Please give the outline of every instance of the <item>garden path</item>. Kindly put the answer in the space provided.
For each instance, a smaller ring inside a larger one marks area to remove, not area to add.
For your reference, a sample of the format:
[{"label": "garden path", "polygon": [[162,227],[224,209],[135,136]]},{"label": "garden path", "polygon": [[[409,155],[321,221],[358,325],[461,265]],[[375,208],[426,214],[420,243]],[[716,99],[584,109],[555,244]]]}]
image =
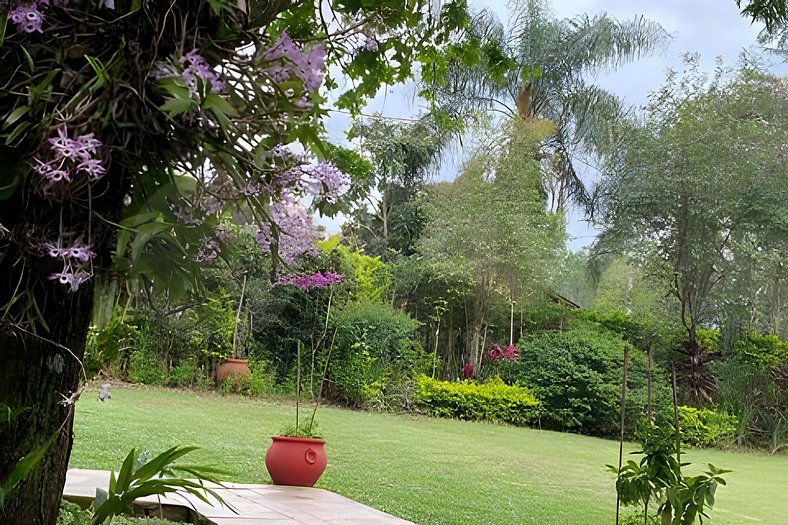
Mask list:
[{"label": "garden path", "polygon": [[[178,494],[162,497],[160,502],[156,497],[141,498],[135,502],[135,514],[157,517],[162,513],[166,518],[199,523],[221,525],[295,525],[299,524],[320,525],[407,525],[411,523],[323,489],[268,485],[224,483],[223,487],[212,487],[237,513],[218,504],[211,506],[191,495]],[[108,487],[110,472],[101,470],[69,469],[67,476],[63,498],[77,503],[86,504],[94,499],[97,487]]]}]

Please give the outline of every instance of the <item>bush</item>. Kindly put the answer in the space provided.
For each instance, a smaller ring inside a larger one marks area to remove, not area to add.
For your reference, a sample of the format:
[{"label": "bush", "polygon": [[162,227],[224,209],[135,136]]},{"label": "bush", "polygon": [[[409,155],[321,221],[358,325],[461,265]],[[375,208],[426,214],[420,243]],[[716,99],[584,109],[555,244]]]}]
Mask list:
[{"label": "bush", "polygon": [[197,372],[196,365],[191,361],[182,361],[171,370],[167,378],[167,383],[169,386],[184,387],[191,387],[194,383]]},{"label": "bush", "polygon": [[132,382],[150,385],[162,385],[165,381],[165,374],[161,367],[157,356],[149,352],[142,350],[135,350],[131,355],[128,376]]},{"label": "bush", "polygon": [[737,357],[741,362],[752,364],[760,370],[765,372],[775,370],[788,363],[788,341],[781,341],[777,336],[771,335],[763,335],[756,333],[750,333],[736,343],[735,348]]},{"label": "bush", "polygon": [[684,444],[697,447],[728,446],[734,441],[739,419],[734,415],[706,408],[700,409],[681,405],[678,409],[681,439]]},{"label": "bush", "polygon": [[249,390],[249,394],[253,396],[263,396],[273,394],[277,392],[276,379],[276,371],[269,361],[250,361],[249,365],[251,372]]},{"label": "bush", "polygon": [[[525,337],[518,345],[520,356],[516,362],[501,363],[501,375],[508,384],[518,382],[531,388],[544,405],[543,426],[557,430],[597,435],[615,435],[620,429],[620,401],[624,343],[619,335],[594,322],[575,319],[568,330],[543,332]],[[629,354],[629,369],[625,426],[630,435],[647,410],[647,391],[646,355],[640,350],[631,346]],[[670,404],[669,382],[664,372],[655,368],[653,375],[653,408],[655,413]]]},{"label": "bush", "polygon": [[507,385],[498,376],[484,383],[478,383],[471,381],[443,381],[432,379],[426,376],[420,376],[417,380],[417,386],[415,394],[415,401],[421,408],[431,415],[477,421],[482,420],[509,423],[522,426],[537,422],[541,413],[541,403],[529,389],[515,385]]},{"label": "bush", "polygon": [[412,378],[421,369],[423,350],[411,337],[420,325],[406,313],[387,304],[378,304],[364,300],[347,305],[335,318],[336,333],[335,344],[330,363],[330,378],[341,391],[341,395],[349,404],[357,406],[369,406],[381,403],[383,392],[388,384]]}]

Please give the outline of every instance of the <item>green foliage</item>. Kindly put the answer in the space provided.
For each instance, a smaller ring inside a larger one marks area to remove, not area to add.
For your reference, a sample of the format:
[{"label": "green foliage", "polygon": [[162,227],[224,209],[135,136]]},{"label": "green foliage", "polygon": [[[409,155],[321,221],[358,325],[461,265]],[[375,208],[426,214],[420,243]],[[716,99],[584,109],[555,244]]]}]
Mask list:
[{"label": "green foliage", "polygon": [[174,463],[182,457],[197,448],[176,446],[152,458],[134,449],[127,455],[118,473],[111,472],[108,490],[97,488],[91,525],[99,525],[126,511],[136,499],[153,495],[164,495],[178,491],[187,493],[197,497],[208,505],[212,505],[207,496],[211,496],[223,506],[228,506],[214,490],[207,487],[206,482],[222,485],[215,475],[222,474],[221,470],[206,466]]},{"label": "green foliage", "polygon": [[[58,516],[56,525],[90,525],[92,515],[90,509],[82,509],[79,505],[65,500],[61,500],[60,509]],[[114,516],[112,521],[113,525],[183,525],[179,522],[175,522],[168,520],[150,517],[144,518],[121,516]]]},{"label": "green foliage", "polygon": [[462,381],[443,381],[432,379],[426,376],[419,376],[417,380],[417,387],[414,399],[418,406],[431,415],[477,421],[503,422],[521,426],[535,424],[541,415],[542,407],[540,402],[528,388],[505,384],[498,376],[484,383]]},{"label": "green foliage", "polygon": [[189,311],[189,317],[194,324],[190,334],[190,344],[196,349],[211,357],[218,358],[227,358],[233,356],[233,337],[236,322],[235,301],[224,291],[218,294],[209,294],[204,304]]},{"label": "green foliage", "polygon": [[189,387],[193,386],[198,372],[196,365],[192,360],[183,360],[171,369],[166,381],[168,386],[183,387]]},{"label": "green foliage", "polygon": [[738,424],[738,418],[734,415],[707,408],[700,409],[686,406],[679,406],[678,409],[680,430],[682,443],[692,446],[701,447],[727,446],[733,442]]},{"label": "green foliage", "polygon": [[318,439],[322,439],[325,437],[319,429],[316,422],[311,425],[302,424],[297,427],[294,425],[287,425],[275,434],[281,436]]},{"label": "green foliage", "polygon": [[[533,389],[544,405],[545,412],[541,425],[554,429],[599,435],[614,435],[619,429],[621,387],[624,343],[619,335],[593,322],[576,320],[567,329],[559,331],[553,330],[527,336],[517,344],[521,356],[517,361],[503,364],[499,373],[509,383],[516,381]],[[638,420],[645,415],[647,402],[646,383],[646,358],[641,350],[631,346],[629,356],[628,389],[626,411],[626,425],[628,433],[634,430]],[[656,367],[653,373],[653,397],[654,413],[669,404],[670,395],[666,375]]]},{"label": "green foliage", "polygon": [[131,353],[128,373],[128,377],[132,382],[151,385],[161,385],[165,383],[166,376],[163,370],[158,356],[146,350],[137,350]]},{"label": "green foliage", "polygon": [[135,344],[139,336],[139,328],[125,319],[122,310],[116,309],[111,317],[109,322],[104,328],[100,329],[92,326],[88,333],[84,361],[87,373],[91,377],[101,369],[118,363],[124,353]]},{"label": "green foliage", "polygon": [[[627,146],[611,153],[598,191],[599,219],[604,228],[596,243],[600,253],[627,253],[645,275],[673,301],[669,319],[685,328],[685,343],[681,351],[689,356],[692,369],[683,385],[694,405],[710,399],[714,387],[701,367],[710,356],[697,337],[699,328],[710,325],[741,304],[762,304],[764,295],[770,297],[769,313],[774,320],[780,291],[773,285],[780,280],[786,234],[785,203],[788,199],[788,179],[779,153],[786,130],[786,100],[780,95],[781,81],[746,60],[737,71],[720,66],[711,77],[700,70],[699,57],[687,55],[685,75],[670,73],[663,87],[652,95],[645,118],[626,126]],[[719,348],[717,341],[706,338],[702,343]]]},{"label": "green foliage", "polygon": [[417,371],[422,350],[412,337],[419,324],[406,313],[387,304],[379,304],[363,300],[358,302],[350,303],[339,313],[334,321],[336,329],[334,348],[329,367],[330,378],[341,391],[342,396],[350,403],[359,406],[369,406],[380,400],[387,384],[412,376]]},{"label": "green foliage", "polygon": [[721,475],[731,471],[717,468],[713,464],[708,464],[709,470],[700,475],[692,477],[685,476],[680,469],[689,464],[679,464],[676,446],[676,429],[666,420],[657,425],[645,424],[639,428],[638,435],[643,450],[633,454],[644,454],[639,463],[630,459],[620,470],[609,464],[609,469],[618,476],[616,487],[622,504],[632,506],[642,506],[644,511],[644,524],[649,522],[649,504],[653,502],[660,505],[655,514],[663,525],[691,525],[708,517],[705,511],[713,508],[717,486],[727,484]]},{"label": "green foliage", "polygon": [[696,339],[698,346],[708,353],[715,353],[720,351],[721,345],[721,332],[717,329],[710,329],[699,327],[696,330]]},{"label": "green foliage", "polygon": [[381,302],[391,283],[391,276],[387,265],[379,256],[373,257],[368,256],[360,249],[353,250],[349,247],[340,243],[340,236],[336,235],[325,241],[320,241],[316,243],[324,252],[339,259],[339,273],[345,277],[353,279],[353,285],[350,291],[350,296],[355,300],[367,300],[373,302]]},{"label": "green foliage", "polygon": [[253,360],[249,363],[251,374],[249,389],[249,394],[256,397],[270,395],[276,392],[276,371],[269,361]]},{"label": "green foliage", "polygon": [[788,341],[783,341],[778,337],[774,335],[763,335],[755,332],[751,332],[737,342],[735,346],[736,357],[742,362],[752,364],[760,370],[764,372],[775,371],[782,366],[788,366]]}]

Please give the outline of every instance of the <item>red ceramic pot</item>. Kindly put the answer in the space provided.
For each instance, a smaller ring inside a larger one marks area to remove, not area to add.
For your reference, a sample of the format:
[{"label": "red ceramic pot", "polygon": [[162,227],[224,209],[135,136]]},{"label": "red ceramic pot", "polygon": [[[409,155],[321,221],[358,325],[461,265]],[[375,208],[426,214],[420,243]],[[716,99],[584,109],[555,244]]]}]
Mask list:
[{"label": "red ceramic pot", "polygon": [[266,452],[265,461],[267,469],[274,483],[278,485],[284,485],[312,487],[325,470],[327,462],[324,446],[325,441],[321,439],[273,436],[273,442]]},{"label": "red ceramic pot", "polygon": [[229,358],[222,361],[219,365],[216,371],[216,382],[220,383],[229,376],[233,375],[236,376],[249,376],[251,373],[247,359],[241,359]]}]

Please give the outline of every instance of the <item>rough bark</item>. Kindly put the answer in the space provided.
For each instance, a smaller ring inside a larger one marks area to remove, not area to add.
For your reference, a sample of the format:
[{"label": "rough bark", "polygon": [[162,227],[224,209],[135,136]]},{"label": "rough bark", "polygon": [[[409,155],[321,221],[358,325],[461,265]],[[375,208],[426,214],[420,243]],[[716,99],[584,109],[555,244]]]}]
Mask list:
[{"label": "rough bark", "polygon": [[0,524],[51,525],[56,521],[72,444],[73,405],[65,401],[78,390],[82,373],[81,363],[90,315],[90,289],[69,298],[55,292],[61,300],[53,300],[46,313],[61,312],[49,318],[50,332],[36,336],[5,326],[0,333],[0,402],[23,413],[0,428],[0,480],[6,480],[20,459],[46,443],[53,434],[57,436],[36,467],[16,489],[6,496],[4,508],[0,509]]}]

